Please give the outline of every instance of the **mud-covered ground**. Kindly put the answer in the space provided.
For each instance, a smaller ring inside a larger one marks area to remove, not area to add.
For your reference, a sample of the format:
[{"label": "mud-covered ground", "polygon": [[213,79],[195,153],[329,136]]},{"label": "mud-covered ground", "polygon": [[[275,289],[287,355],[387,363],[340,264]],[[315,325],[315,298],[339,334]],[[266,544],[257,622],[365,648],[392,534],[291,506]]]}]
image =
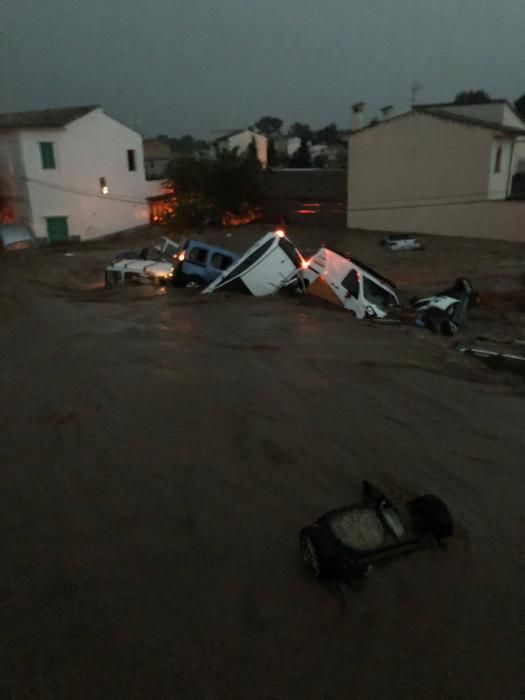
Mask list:
[{"label": "mud-covered ground", "polygon": [[[525,250],[516,244],[428,237],[424,252],[390,253],[378,246],[379,235],[291,228],[290,235],[306,254],[324,240],[365,260],[399,284],[401,298],[440,289],[462,274],[471,278],[484,300],[458,338],[438,338],[412,326],[378,326],[302,298],[255,299],[231,295],[203,297],[178,289],[103,289],[103,269],[113,251],[143,242],[122,240],[10,255],[0,259],[0,427],[0,696],[8,698],[146,698],[324,700],[344,698],[519,698],[525,692],[525,578],[523,493],[525,488],[525,378],[497,371],[459,353],[458,345],[477,344],[523,355],[525,332]],[[322,588],[304,570],[297,551],[297,531],[324,511],[357,498],[361,478],[370,478],[400,499],[431,491],[446,499],[456,519],[457,535],[446,549],[422,552],[374,569],[362,587],[339,595]],[[262,230],[256,226],[229,232],[209,231],[206,238],[242,251]]]}]

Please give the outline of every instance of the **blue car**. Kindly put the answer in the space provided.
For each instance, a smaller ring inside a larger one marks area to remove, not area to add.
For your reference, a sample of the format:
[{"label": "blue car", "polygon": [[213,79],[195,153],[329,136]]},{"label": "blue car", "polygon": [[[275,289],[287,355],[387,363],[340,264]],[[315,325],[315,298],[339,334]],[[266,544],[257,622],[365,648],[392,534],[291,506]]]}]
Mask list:
[{"label": "blue car", "polygon": [[173,279],[175,284],[191,288],[198,288],[207,286],[212,282],[235,261],[239,258],[238,254],[232,251],[189,238],[183,245],[176,256],[174,275]]}]

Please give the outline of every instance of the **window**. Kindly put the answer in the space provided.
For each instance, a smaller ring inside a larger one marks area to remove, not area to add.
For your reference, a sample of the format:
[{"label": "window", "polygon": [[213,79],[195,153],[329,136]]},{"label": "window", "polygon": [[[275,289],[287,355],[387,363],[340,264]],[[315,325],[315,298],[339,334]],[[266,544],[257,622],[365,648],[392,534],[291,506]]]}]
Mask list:
[{"label": "window", "polygon": [[128,149],[127,152],[128,170],[131,171],[136,171],[136,154],[134,149]]},{"label": "window", "polygon": [[50,243],[58,243],[66,241],[69,239],[68,221],[66,216],[58,216],[54,217],[46,217],[46,223],[48,239]]},{"label": "window", "polygon": [[301,261],[297,252],[297,251],[291,242],[285,238],[280,238],[279,243],[280,248],[284,251],[298,269],[301,265]]},{"label": "window", "polygon": [[56,164],[54,150],[54,144],[51,142],[39,142],[42,166],[43,169],[56,169]]},{"label": "window", "polygon": [[343,287],[347,290],[348,296],[352,296],[358,299],[359,297],[359,275],[356,269],[352,269],[347,276],[343,279],[341,283]]},{"label": "window", "polygon": [[99,180],[100,187],[100,191],[102,195],[107,195],[109,192],[109,187],[107,186],[107,182],[105,177],[100,177]]},{"label": "window", "polygon": [[211,260],[212,265],[217,269],[221,270],[221,271],[225,270],[232,264],[233,260],[230,256],[224,255],[220,253],[213,253]]},{"label": "window", "polygon": [[381,287],[365,276],[364,279],[364,296],[371,303],[381,307],[396,305],[396,301],[393,295],[385,289]]},{"label": "window", "polygon": [[195,247],[191,249],[188,258],[188,260],[194,263],[198,264],[205,265],[207,260],[208,252],[205,248]]},{"label": "window", "polygon": [[497,149],[496,154],[494,169],[494,172],[497,173],[501,172],[502,147],[500,144]]}]

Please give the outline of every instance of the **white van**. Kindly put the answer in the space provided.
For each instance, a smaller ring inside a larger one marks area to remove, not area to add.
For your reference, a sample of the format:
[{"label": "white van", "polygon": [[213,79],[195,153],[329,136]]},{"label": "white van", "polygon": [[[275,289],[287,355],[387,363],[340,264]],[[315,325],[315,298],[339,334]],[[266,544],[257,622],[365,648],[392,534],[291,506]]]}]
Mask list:
[{"label": "white van", "polygon": [[255,243],[236,261],[209,285],[201,293],[210,293],[220,289],[232,291],[240,291],[247,292],[255,296],[271,295],[296,280],[301,271],[302,258],[299,252],[287,237],[283,231],[278,230],[266,234]]},{"label": "white van", "polygon": [[121,259],[113,263],[106,268],[105,275],[106,287],[112,287],[116,285],[139,284],[150,284],[165,285],[173,281],[174,267],[171,263],[157,261],[137,259]]},{"label": "white van", "polygon": [[306,263],[307,267],[303,272],[303,280],[308,293],[345,308],[353,312],[358,319],[368,318],[382,318],[386,316],[389,308],[399,305],[394,284],[354,258],[349,258],[331,248],[324,246]]}]

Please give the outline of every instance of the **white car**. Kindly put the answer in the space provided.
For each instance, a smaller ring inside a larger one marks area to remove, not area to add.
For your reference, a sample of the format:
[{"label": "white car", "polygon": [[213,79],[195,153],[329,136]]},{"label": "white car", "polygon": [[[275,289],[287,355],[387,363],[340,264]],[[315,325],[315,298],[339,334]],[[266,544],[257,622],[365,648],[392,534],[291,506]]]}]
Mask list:
[{"label": "white car", "polygon": [[353,312],[358,319],[369,318],[384,318],[387,314],[389,308],[399,305],[394,284],[354,258],[350,258],[324,245],[306,264],[307,268],[303,272],[303,279],[308,293],[345,308]]},{"label": "white car", "polygon": [[282,231],[278,230],[266,234],[252,245],[245,253],[204,289],[202,293],[210,293],[221,289],[247,292],[255,296],[271,295],[296,280],[301,271],[303,260],[300,253]]},{"label": "white car", "polygon": [[116,285],[139,284],[151,284],[164,285],[171,283],[174,273],[174,266],[170,263],[156,261],[137,259],[122,259],[113,263],[106,268],[105,274],[106,286],[111,287]]},{"label": "white car", "polygon": [[392,251],[398,251],[421,250],[422,247],[415,237],[402,234],[393,234],[385,237],[380,244]]}]

